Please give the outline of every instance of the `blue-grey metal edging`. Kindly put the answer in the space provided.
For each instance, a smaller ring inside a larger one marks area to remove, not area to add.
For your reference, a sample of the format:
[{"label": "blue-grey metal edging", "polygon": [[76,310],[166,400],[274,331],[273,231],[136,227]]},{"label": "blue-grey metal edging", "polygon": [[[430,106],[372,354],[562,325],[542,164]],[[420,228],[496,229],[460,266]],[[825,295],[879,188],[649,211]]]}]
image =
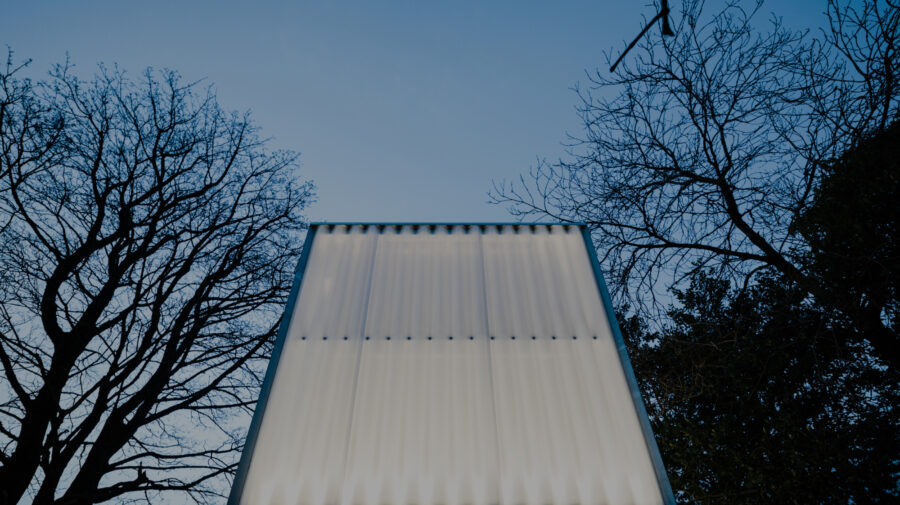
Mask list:
[{"label": "blue-grey metal edging", "polygon": [[582,233],[594,273],[597,286],[599,290],[623,368],[624,372],[638,416],[660,489],[664,504],[672,505],[676,503],[672,489],[657,445],[652,430],[649,419],[630,360],[625,343],[616,319],[613,304],[602,274],[599,263],[589,230],[586,226],[581,226]]},{"label": "blue-grey metal edging", "polygon": [[584,227],[586,223],[578,222],[429,222],[424,222],[317,222],[311,223],[315,226],[418,226],[533,226],[569,226]]},{"label": "blue-grey metal edging", "polygon": [[232,486],[227,505],[239,505],[264,414],[288,331],[303,278],[310,254],[317,228],[317,224],[312,224],[307,233],[299,261],[295,273],[292,287],[287,301],[271,356],[261,389],[259,398],[255,409],[234,480]]}]

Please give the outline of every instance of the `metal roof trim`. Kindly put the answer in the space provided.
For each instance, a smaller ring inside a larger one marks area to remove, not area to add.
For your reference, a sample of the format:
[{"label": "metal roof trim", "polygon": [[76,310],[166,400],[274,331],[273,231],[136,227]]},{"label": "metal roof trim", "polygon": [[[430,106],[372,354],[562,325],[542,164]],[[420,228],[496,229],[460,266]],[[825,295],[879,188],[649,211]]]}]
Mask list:
[{"label": "metal roof trim", "polygon": [[323,226],[570,226],[585,227],[588,225],[583,222],[434,222],[430,221],[414,222],[392,222],[338,221],[333,222],[325,221],[310,222],[310,227]]},{"label": "metal roof trim", "polygon": [[589,231],[584,227],[583,235],[587,252],[594,272],[595,278],[613,335],[619,356],[631,393],[657,479],[664,505],[675,505],[676,501],[651,427],[648,414],[646,410],[621,331],[616,319],[615,312],[610,295],[604,280]]},{"label": "metal roof trim", "polygon": [[294,311],[294,307],[298,298],[303,278],[308,262],[316,232],[316,227],[311,225],[305,238],[300,258],[295,272],[293,284],[288,298],[270,359],[267,365],[266,372],[242,452],[226,505],[239,505],[263,418],[291,321]]}]

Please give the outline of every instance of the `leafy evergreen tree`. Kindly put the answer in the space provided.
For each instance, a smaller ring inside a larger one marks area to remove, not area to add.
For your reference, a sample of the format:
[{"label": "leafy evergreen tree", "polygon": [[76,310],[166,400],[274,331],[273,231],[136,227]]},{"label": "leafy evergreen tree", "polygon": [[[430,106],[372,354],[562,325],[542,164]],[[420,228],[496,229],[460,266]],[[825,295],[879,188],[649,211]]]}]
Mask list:
[{"label": "leafy evergreen tree", "polygon": [[623,320],[623,328],[668,473],[680,502],[714,504],[787,503],[896,503],[900,470],[900,442],[897,404],[900,397],[896,374],[884,366],[875,366],[868,350],[861,344],[848,344],[842,333],[854,330],[834,325],[833,313],[812,302],[803,289],[781,276],[769,275],[747,290],[732,289],[727,282],[699,273],[686,290],[675,292],[679,303],[670,310],[671,323],[660,332],[651,332],[638,316]]}]

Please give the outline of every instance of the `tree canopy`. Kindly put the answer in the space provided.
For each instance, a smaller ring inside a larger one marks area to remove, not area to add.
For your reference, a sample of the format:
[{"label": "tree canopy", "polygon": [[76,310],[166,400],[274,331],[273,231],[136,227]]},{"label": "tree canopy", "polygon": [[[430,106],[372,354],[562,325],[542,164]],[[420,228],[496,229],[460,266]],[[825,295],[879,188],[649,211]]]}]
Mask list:
[{"label": "tree canopy", "polygon": [[[775,16],[766,28],[761,18],[762,4],[729,3],[719,13],[706,13],[704,2],[686,1],[673,38],[651,33],[612,76],[599,70],[579,92],[584,131],[572,139],[570,155],[553,163],[541,163],[517,183],[498,183],[492,193],[495,202],[508,205],[514,216],[584,222],[591,226],[606,272],[621,297],[627,295],[634,308],[644,308],[655,296],[704,268],[713,268],[722,276],[736,282],[749,282],[754,274],[770,267],[815,292],[804,266],[810,245],[795,223],[811,203],[829,165],[872,132],[884,130],[900,116],[900,57],[900,7],[889,2],[867,0],[860,5],[828,2],[828,29],[820,36],[786,29]],[[893,340],[876,338],[871,342],[883,357],[897,364],[896,333]]]},{"label": "tree canopy", "polygon": [[651,32],[611,75],[599,70],[578,90],[584,130],[571,138],[569,154],[556,162],[543,161],[515,183],[498,182],[492,198],[520,217],[586,222],[591,228],[601,261],[621,306],[624,331],[661,452],[680,503],[894,503],[900,495],[900,439],[897,434],[900,357],[898,349],[897,245],[900,120],[900,6],[893,1],[867,0],[860,2],[828,1],[822,33],[787,30],[776,16],[761,21],[762,3],[731,2],[711,13],[703,2],[685,1],[672,38]]},{"label": "tree canopy", "polygon": [[77,78],[68,64],[54,67],[49,78],[37,82],[19,77],[24,65],[15,64],[11,54],[0,74],[0,360],[4,380],[0,382],[0,503],[97,503],[113,499],[165,500],[160,494],[178,490],[198,502],[217,501],[237,463],[248,417],[289,288],[305,225],[302,212],[312,199],[312,185],[297,178],[297,153],[269,150],[248,116],[221,109],[211,89],[185,82],[173,71],[148,71],[136,81],[118,70],[101,69],[91,81]]},{"label": "tree canopy", "polygon": [[900,492],[900,437],[898,433],[900,390],[894,371],[873,365],[865,346],[843,344],[849,340],[842,333],[855,330],[835,324],[832,312],[808,301],[805,291],[783,276],[767,275],[746,290],[735,289],[726,281],[698,273],[687,288],[676,292],[677,303],[669,311],[670,322],[661,331],[652,331],[638,315],[624,318],[623,329],[663,458],[679,502],[713,504],[790,503],[893,503]]}]

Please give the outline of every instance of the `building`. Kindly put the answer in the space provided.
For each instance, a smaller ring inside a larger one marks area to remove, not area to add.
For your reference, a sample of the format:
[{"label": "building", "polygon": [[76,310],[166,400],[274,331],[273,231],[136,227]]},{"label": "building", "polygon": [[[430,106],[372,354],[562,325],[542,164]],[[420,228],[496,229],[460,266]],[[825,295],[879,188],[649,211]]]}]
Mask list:
[{"label": "building", "polygon": [[580,225],[497,224],[320,224],[312,226],[229,502],[234,505],[601,505],[674,503],[587,230]]}]

